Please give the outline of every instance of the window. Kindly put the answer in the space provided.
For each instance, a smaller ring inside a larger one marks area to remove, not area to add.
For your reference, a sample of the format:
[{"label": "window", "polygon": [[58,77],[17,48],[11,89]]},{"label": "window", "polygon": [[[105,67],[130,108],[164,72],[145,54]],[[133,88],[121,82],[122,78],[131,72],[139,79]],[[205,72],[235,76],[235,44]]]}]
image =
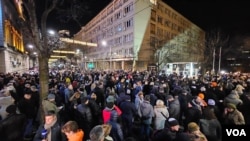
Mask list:
[{"label": "window", "polygon": [[120,11],[116,13],[115,16],[115,20],[122,18],[121,17],[121,11]]},{"label": "window", "polygon": [[158,15],[158,20],[157,18],[158,23],[162,24],[163,22],[163,18],[159,16]]},{"label": "window", "polygon": [[128,28],[133,26],[133,18],[129,19],[128,21],[124,22],[124,30],[126,30]]},{"label": "window", "polygon": [[156,28],[155,24],[151,23],[150,28],[150,33],[155,34],[155,29],[156,31],[155,27]]},{"label": "window", "polygon": [[133,3],[131,3],[125,7],[124,10],[124,14],[126,14],[133,10]]},{"label": "window", "polygon": [[151,15],[151,20],[156,21],[156,11],[152,10]]}]

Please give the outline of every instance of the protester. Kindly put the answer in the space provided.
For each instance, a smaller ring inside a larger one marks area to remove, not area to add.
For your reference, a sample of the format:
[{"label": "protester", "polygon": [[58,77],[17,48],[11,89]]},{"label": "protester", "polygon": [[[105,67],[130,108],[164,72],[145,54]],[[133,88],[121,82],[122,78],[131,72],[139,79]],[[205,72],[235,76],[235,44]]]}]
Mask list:
[{"label": "protester", "polygon": [[90,136],[90,141],[104,141],[105,135],[104,130],[102,125],[96,125],[95,127],[91,129],[89,136]]},{"label": "protester", "polygon": [[65,123],[62,128],[62,132],[67,136],[68,141],[83,141],[84,133],[82,129],[79,129],[77,122],[73,121],[69,121]]},{"label": "protester", "polygon": [[168,117],[169,117],[169,113],[167,108],[164,104],[164,101],[160,99],[159,98],[156,102],[156,105],[154,107],[154,115],[155,113],[154,120],[154,128],[155,130],[159,130],[165,128],[165,122]]},{"label": "protester", "polygon": [[104,132],[104,137],[105,135],[104,141],[113,141],[113,139],[110,135],[110,134],[112,127],[110,124],[104,124],[102,125]]},{"label": "protester", "polygon": [[55,111],[47,111],[45,114],[45,122],[41,124],[36,132],[35,136],[34,137],[33,141],[58,141],[56,140],[62,141],[66,141],[66,136],[61,132],[61,128],[60,124],[57,119],[57,117]]},{"label": "protester", "polygon": [[188,130],[189,134],[194,134],[195,136],[192,141],[208,141],[206,137],[200,130],[200,128],[198,124],[194,122],[190,122],[188,125]]},{"label": "protester", "polygon": [[223,115],[224,120],[224,124],[231,125],[245,125],[245,120],[243,114],[238,110],[234,104],[230,103],[228,103],[225,108]]},{"label": "protester", "polygon": [[143,102],[141,103],[140,104],[138,109],[138,113],[139,117],[141,117],[142,122],[141,129],[141,136],[146,140],[148,140],[150,136],[150,127],[152,123],[152,119],[154,116],[154,111],[153,107],[150,103],[150,95],[146,95]]},{"label": "protester", "polygon": [[178,120],[174,118],[169,118],[167,121],[167,125],[169,125],[165,128],[160,130],[155,131],[152,135],[152,141],[189,141],[189,137],[184,133],[180,125],[179,124]]},{"label": "protester", "polygon": [[17,110],[15,105],[10,105],[6,108],[7,116],[4,120],[0,121],[0,137],[1,141],[22,141],[23,139],[23,135],[24,133],[27,120],[25,115],[23,114],[17,114],[16,112]]}]

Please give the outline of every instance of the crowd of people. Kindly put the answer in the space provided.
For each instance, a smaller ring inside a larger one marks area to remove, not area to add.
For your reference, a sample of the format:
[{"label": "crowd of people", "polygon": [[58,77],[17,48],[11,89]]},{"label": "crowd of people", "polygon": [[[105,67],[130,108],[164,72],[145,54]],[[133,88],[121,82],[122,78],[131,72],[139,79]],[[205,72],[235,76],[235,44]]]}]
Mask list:
[{"label": "crowd of people", "polygon": [[49,92],[46,99],[40,99],[39,91],[40,87],[38,74],[22,74],[16,73],[0,74],[0,137],[2,141],[20,141],[24,140],[43,141],[142,141],[222,141],[222,127],[229,125],[245,125],[250,123],[250,111],[248,108],[250,103],[249,94],[250,78],[241,74],[225,74],[217,76],[213,76],[207,74],[192,78],[179,75],[175,73],[169,75],[161,74],[151,71],[128,71],[124,70],[110,71],[66,71],[49,74]]}]

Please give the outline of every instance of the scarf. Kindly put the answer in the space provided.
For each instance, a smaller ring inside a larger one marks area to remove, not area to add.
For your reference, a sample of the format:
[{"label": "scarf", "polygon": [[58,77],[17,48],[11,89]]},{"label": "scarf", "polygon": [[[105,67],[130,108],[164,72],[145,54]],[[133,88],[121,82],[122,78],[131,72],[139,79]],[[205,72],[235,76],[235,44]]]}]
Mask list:
[{"label": "scarf", "polygon": [[51,128],[57,121],[57,117],[55,117],[54,121],[50,124],[44,124],[44,127],[47,131],[48,132],[47,137],[47,141],[52,141],[51,138]]}]

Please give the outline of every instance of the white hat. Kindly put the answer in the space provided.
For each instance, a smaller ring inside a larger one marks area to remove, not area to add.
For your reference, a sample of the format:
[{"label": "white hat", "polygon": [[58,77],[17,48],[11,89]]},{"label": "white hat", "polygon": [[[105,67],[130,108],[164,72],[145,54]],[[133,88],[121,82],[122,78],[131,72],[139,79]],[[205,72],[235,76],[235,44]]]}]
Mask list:
[{"label": "white hat", "polygon": [[206,89],[203,85],[200,89],[200,91],[204,92],[205,90],[206,92]]},{"label": "white hat", "polygon": [[212,99],[208,99],[208,105],[214,106],[216,103],[214,102],[216,101]]}]

